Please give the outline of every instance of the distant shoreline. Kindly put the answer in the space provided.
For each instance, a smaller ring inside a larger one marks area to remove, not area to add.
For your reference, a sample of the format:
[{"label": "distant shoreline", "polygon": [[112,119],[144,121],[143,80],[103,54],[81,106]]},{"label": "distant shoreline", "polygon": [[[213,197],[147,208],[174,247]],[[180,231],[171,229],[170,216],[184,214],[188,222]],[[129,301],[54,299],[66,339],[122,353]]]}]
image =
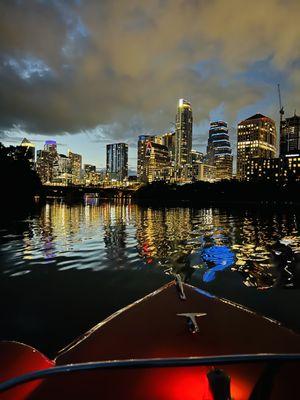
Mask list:
[{"label": "distant shoreline", "polygon": [[134,204],[145,206],[151,206],[160,207],[158,206],[167,207],[197,207],[195,206],[204,207],[218,207],[225,206],[223,207],[238,206],[247,206],[278,207],[300,207],[300,202],[267,201],[231,201],[233,202],[225,201],[215,201],[209,200],[205,201],[179,200],[174,200],[158,201],[154,199],[149,198],[147,199],[133,199]]},{"label": "distant shoreline", "polygon": [[300,182],[288,183],[281,185],[277,183],[265,182],[255,182],[223,181],[214,183],[201,182],[197,182],[180,186],[180,185],[167,184],[159,182],[155,182],[142,187],[134,193],[132,197],[134,202],[143,205],[159,205],[170,206],[175,205],[180,206],[184,205],[195,206],[217,206],[221,205],[226,206],[240,206],[244,205],[263,206],[300,207]]}]

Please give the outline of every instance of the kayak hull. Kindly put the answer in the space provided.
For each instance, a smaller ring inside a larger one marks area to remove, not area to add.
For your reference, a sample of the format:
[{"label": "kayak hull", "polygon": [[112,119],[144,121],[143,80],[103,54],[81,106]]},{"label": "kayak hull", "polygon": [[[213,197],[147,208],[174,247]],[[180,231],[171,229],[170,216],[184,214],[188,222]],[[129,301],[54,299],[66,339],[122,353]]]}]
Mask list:
[{"label": "kayak hull", "polygon": [[[119,311],[97,325],[65,348],[61,350],[55,360],[55,365],[62,365],[107,360],[115,360],[217,356],[233,354],[282,353],[300,353],[300,345],[299,336],[275,322],[247,310],[226,300],[220,299],[191,286],[182,284],[185,300],[181,299],[180,293],[174,281],[165,286]],[[200,399],[213,400],[207,376],[213,366],[197,367],[185,367],[102,370],[90,372],[80,372],[50,377],[37,386],[28,394],[27,399],[75,399],[90,398],[113,399],[151,399],[172,400],[182,398],[186,400]],[[269,399],[295,398],[295,393],[300,393],[297,383],[297,374],[299,363],[274,365],[265,362],[218,366],[231,378],[231,394],[234,399],[248,399],[253,391],[262,390],[260,382],[264,376],[272,383]],[[189,314],[194,314],[198,331],[192,333]]]}]

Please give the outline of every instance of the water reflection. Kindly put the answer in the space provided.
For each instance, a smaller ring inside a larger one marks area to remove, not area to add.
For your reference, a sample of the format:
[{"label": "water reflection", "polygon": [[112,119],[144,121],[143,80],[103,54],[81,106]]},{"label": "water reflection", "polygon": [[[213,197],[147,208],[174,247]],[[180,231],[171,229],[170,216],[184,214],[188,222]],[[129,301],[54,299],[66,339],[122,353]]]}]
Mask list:
[{"label": "water reflection", "polygon": [[120,201],[112,203],[99,203],[99,199],[87,197],[85,204],[69,206],[61,202],[48,203],[42,210],[40,215],[21,222],[23,227],[22,233],[15,234],[11,228],[2,230],[2,239],[0,249],[0,255],[5,260],[2,264],[2,272],[12,277],[48,265],[59,270],[74,269],[90,269],[94,271],[105,269],[113,270],[151,268],[160,269],[169,273],[180,273],[187,282],[194,276],[208,284],[228,272],[239,273],[245,286],[266,289],[277,286],[289,288],[299,287],[300,265],[300,242],[296,215],[292,212],[287,213],[243,211],[235,212],[210,208],[204,209],[176,208],[164,209],[142,208],[136,205]]}]

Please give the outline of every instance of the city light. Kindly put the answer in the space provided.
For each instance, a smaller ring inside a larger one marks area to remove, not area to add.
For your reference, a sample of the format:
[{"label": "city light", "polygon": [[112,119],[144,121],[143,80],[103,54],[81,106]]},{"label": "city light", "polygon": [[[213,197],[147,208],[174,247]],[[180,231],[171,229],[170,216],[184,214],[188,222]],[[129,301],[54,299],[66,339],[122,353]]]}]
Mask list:
[{"label": "city light", "polygon": [[235,179],[233,163],[234,158],[231,146],[231,134],[226,122],[220,120],[211,122],[208,137],[206,155],[193,149],[193,115],[191,103],[183,99],[179,99],[175,118],[174,131],[150,135],[142,134],[137,137],[137,177],[128,177],[128,143],[111,143],[106,146],[106,169],[101,171],[97,170],[96,166],[88,164],[82,165],[82,154],[76,154],[69,150],[67,155],[59,153],[56,140],[46,139],[43,150],[38,150],[35,157],[35,145],[25,138],[17,148],[20,153],[30,162],[31,168],[37,172],[43,185],[58,186],[123,187],[132,186],[137,188],[141,185],[157,181],[169,183],[183,184],[198,181],[215,182],[225,180],[255,181],[266,180],[275,182],[300,181],[300,119],[297,115],[281,120],[279,132],[280,154],[277,158],[277,135],[275,121],[262,114],[256,114],[238,123],[237,128],[237,152],[236,156],[237,168],[237,175]]}]

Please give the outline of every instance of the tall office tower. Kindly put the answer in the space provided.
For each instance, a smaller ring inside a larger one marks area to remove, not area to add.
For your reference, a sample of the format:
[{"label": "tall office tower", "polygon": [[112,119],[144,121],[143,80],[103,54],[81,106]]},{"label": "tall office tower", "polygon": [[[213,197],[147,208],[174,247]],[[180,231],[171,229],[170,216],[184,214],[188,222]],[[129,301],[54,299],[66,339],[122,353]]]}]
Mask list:
[{"label": "tall office tower", "polygon": [[276,129],[275,122],[271,119],[261,114],[256,114],[238,123],[237,136],[238,145],[237,152],[237,176],[239,180],[247,180],[247,164],[251,159],[258,158],[274,158],[276,155]]},{"label": "tall office tower", "polygon": [[210,123],[210,127],[208,140],[206,162],[210,165],[215,166],[215,180],[231,179],[232,175],[233,157],[231,153],[231,148],[229,139],[228,128],[227,123],[223,121],[216,121]]},{"label": "tall office tower", "polygon": [[139,181],[142,182],[147,182],[146,165],[146,154],[147,144],[150,142],[155,142],[155,136],[151,135],[141,135],[138,137],[137,156],[137,176]]},{"label": "tall office tower", "polygon": [[53,181],[53,156],[49,151],[43,150],[39,150],[37,151],[36,170],[43,184],[50,183]]},{"label": "tall office tower", "polygon": [[108,144],[107,147],[106,168],[106,172],[109,180],[115,180],[121,182],[128,178],[128,145],[125,143],[116,143],[114,144]]},{"label": "tall office tower", "polygon": [[35,145],[31,142],[28,139],[24,138],[19,146],[17,146],[17,151],[21,153],[29,162],[32,169],[34,169],[35,159]]},{"label": "tall office tower", "polygon": [[44,146],[44,150],[37,151],[36,169],[41,179],[42,183],[52,183],[57,177],[59,173],[58,162],[57,146],[56,141],[52,140],[46,140]]},{"label": "tall office tower", "polygon": [[192,137],[193,118],[191,104],[184,99],[180,99],[178,105],[176,117],[175,143],[175,169],[180,178],[180,172],[183,167],[187,164],[191,163]]},{"label": "tall office tower", "polygon": [[68,151],[68,157],[70,161],[70,170],[72,177],[72,183],[76,185],[81,184],[81,178],[82,160],[82,156],[78,154],[74,153],[69,150]]},{"label": "tall office tower", "polygon": [[285,119],[281,121],[280,138],[280,157],[295,154],[300,155],[300,116],[295,115]]},{"label": "tall office tower", "polygon": [[144,162],[143,167],[144,165],[144,172],[143,182],[152,182],[156,180],[163,180],[165,181],[170,179],[171,171],[171,163],[169,151],[167,147],[161,144],[152,141],[148,141],[146,146]]},{"label": "tall office tower", "polygon": [[61,183],[59,184],[67,185],[71,183],[72,181],[71,166],[71,162],[70,158],[63,154],[59,154],[57,160],[57,164],[55,161],[54,168],[54,182]]},{"label": "tall office tower", "polygon": [[169,132],[162,135],[162,143],[160,143],[168,148],[171,161],[172,162],[174,162],[175,158],[175,132]]},{"label": "tall office tower", "polygon": [[59,173],[62,174],[71,174],[71,162],[70,158],[63,154],[59,154],[58,157]]}]

